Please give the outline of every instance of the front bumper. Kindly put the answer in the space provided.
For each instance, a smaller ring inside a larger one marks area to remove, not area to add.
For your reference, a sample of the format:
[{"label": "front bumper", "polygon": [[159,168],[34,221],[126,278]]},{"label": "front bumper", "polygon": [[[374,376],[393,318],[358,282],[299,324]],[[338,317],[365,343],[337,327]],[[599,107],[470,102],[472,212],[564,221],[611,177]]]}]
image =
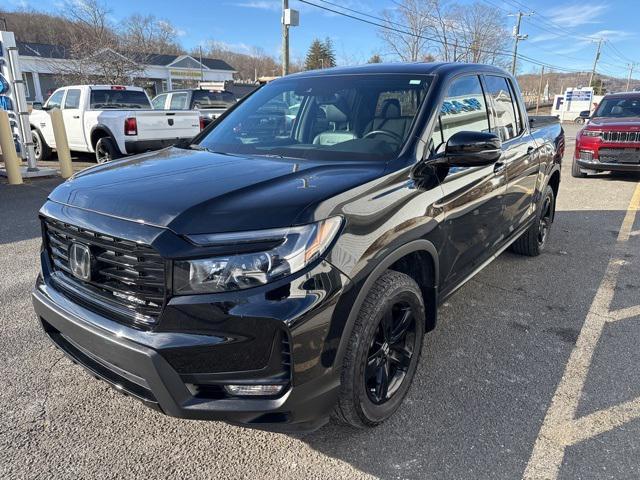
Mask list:
[{"label": "front bumper", "polygon": [[[279,397],[235,397],[220,394],[223,384],[265,383],[263,375],[274,369],[268,366],[260,371],[199,373],[181,371],[181,357],[193,359],[193,353],[198,351],[205,365],[218,355],[221,348],[229,348],[224,335],[169,331],[144,331],[109,319],[76,303],[55,288],[51,282],[40,277],[33,293],[34,308],[45,333],[53,343],[74,361],[121,392],[133,396],[151,407],[171,416],[182,418],[225,421],[234,424],[276,431],[305,431],[317,429],[327,422],[336,399],[339,385],[339,371],[328,365],[321,368],[322,347],[313,354],[312,369],[307,365],[296,365],[295,356],[309,356],[309,343],[320,347],[324,339],[315,328],[326,318],[328,305],[323,306],[319,317],[310,312],[297,318],[300,329],[282,329],[303,352],[292,352],[291,376],[286,381],[286,388]],[[215,394],[195,390],[193,382],[209,382]],[[207,306],[203,304],[190,306],[201,311]],[[243,356],[252,356],[252,351],[242,351]],[[185,370],[193,370],[193,365],[189,364]],[[238,344],[235,349],[241,350],[244,345]]]},{"label": "front bumper", "polygon": [[601,162],[597,160],[588,161],[583,159],[576,159],[577,164],[584,169],[598,171],[615,171],[636,172],[640,172],[640,164],[624,163],[611,163]]}]

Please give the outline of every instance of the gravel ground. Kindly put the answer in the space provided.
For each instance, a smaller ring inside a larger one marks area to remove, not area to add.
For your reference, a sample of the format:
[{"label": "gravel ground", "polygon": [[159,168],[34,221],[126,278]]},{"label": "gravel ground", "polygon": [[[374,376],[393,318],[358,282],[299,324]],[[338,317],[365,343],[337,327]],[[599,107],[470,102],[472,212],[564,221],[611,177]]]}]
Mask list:
[{"label": "gravel ground", "polygon": [[[39,228],[36,216],[39,207],[58,180],[34,180],[15,187],[0,183],[0,352],[0,478],[253,478],[327,478],[517,478],[523,475],[548,409],[604,275],[638,178],[599,177],[575,180],[568,171],[573,144],[568,143],[557,213],[547,252],[534,260],[505,253],[465,286],[442,307],[439,327],[427,336],[418,372],[404,406],[388,423],[370,431],[357,431],[331,424],[310,435],[296,436],[255,431],[219,423],[177,420],[162,415],[96,381],[50,345],[36,324],[29,294],[38,270]],[[640,397],[639,361],[640,325],[638,316],[607,325],[597,344],[576,414],[580,417]],[[639,478],[640,470],[640,413],[623,424],[567,448],[558,474],[563,478]],[[639,302],[640,219],[635,220],[612,302],[616,309],[632,307]],[[574,137],[576,128],[568,126],[568,140]]]}]

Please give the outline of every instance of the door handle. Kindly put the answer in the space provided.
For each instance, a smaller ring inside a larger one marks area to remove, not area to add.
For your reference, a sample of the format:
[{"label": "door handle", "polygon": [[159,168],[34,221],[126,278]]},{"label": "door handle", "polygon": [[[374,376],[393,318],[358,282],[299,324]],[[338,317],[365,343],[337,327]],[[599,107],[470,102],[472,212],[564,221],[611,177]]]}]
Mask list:
[{"label": "door handle", "polygon": [[75,115],[74,114],[73,119],[78,119],[81,117],[79,115]]},{"label": "door handle", "polygon": [[494,173],[499,173],[506,169],[506,163],[502,161],[499,161],[494,164]]}]

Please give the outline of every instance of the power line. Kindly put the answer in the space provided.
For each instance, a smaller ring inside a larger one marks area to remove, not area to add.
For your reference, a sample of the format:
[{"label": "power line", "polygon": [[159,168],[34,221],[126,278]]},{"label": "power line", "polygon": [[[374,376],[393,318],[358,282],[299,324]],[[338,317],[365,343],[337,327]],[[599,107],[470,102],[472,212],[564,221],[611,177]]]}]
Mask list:
[{"label": "power line", "polygon": [[[310,5],[323,10],[329,11],[336,14],[378,27],[399,33],[439,43],[444,45],[443,41],[437,38],[418,34],[372,21],[321,5],[314,3],[308,0],[298,0],[302,3]],[[574,73],[579,73],[584,71],[582,70],[571,69],[550,64],[541,61],[525,55],[517,54],[517,57],[530,63],[556,70]],[[499,49],[493,50],[475,49],[480,52],[497,55],[511,56],[512,52]],[[386,20],[371,15],[358,13],[358,15],[363,15],[370,18],[374,18],[382,22],[387,22]],[[464,48],[470,48],[470,45],[458,45]],[[328,3],[326,0],[318,0]],[[341,6],[339,8],[347,9]]]}]

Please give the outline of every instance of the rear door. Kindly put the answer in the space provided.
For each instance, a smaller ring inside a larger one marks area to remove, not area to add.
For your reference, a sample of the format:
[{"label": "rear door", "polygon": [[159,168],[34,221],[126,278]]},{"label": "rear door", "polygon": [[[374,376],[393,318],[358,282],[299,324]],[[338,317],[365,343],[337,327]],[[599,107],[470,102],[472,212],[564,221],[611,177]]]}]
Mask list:
[{"label": "rear door", "polygon": [[[445,227],[448,234],[448,238],[440,258],[443,282],[443,294],[449,292],[461,283],[495,253],[504,239],[506,232],[504,221],[504,195],[506,191],[506,174],[503,163],[499,161],[493,165],[476,167],[451,167],[441,184],[445,194],[442,203],[445,214]],[[453,134],[463,131],[491,132],[490,114],[479,76],[475,75],[467,75],[453,80],[449,86],[445,99],[441,107],[438,125],[432,137],[434,147],[440,146],[436,151],[441,151],[444,145]]]},{"label": "rear door", "polygon": [[81,89],[77,88],[68,88],[62,107],[62,112],[68,140],[69,147],[73,150],[80,150],[85,149],[86,145],[82,120],[82,115],[80,107],[81,93]]},{"label": "rear door", "polygon": [[529,132],[528,125],[524,125],[523,120],[526,116],[521,110],[513,85],[506,77],[494,75],[484,75],[484,82],[487,95],[490,99],[494,121],[492,130],[499,135],[503,143],[503,160],[506,168],[507,186],[505,198],[505,220],[508,225],[510,235],[520,228],[535,211],[534,197],[539,169],[539,157],[536,151],[536,144]]}]

